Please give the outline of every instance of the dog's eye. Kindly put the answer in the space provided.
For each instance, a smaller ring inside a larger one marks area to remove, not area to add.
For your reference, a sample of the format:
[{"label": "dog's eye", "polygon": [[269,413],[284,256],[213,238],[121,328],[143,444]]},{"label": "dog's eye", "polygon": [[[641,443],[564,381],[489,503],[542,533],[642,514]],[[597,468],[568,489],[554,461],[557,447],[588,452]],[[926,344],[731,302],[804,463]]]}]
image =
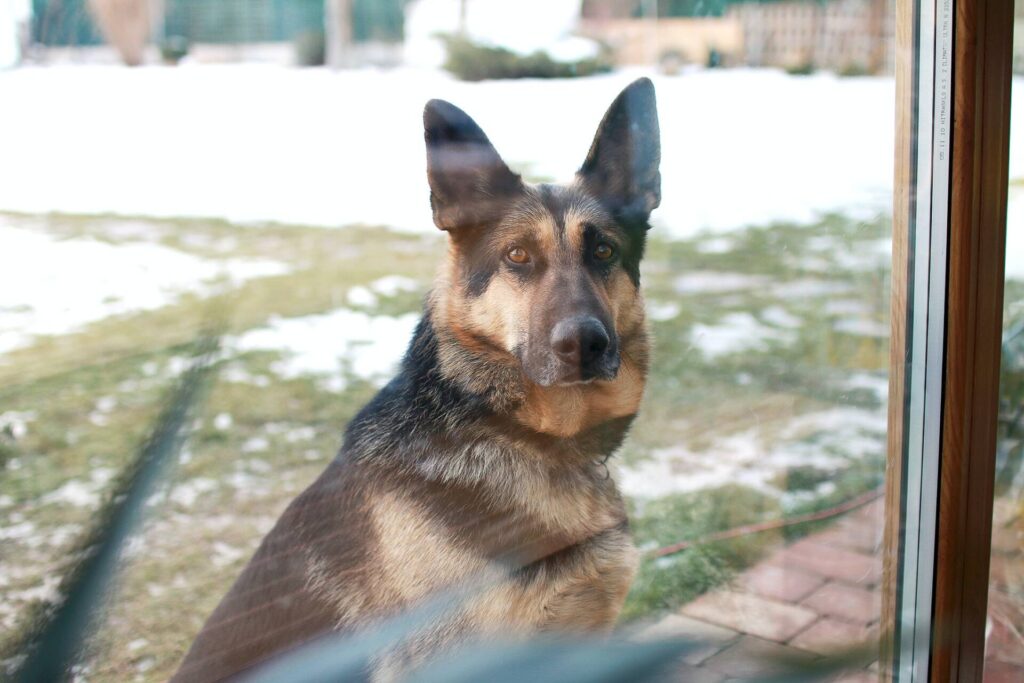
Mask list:
[{"label": "dog's eye", "polygon": [[593,253],[595,258],[601,261],[605,261],[611,258],[614,254],[614,250],[612,246],[603,242],[596,245]]},{"label": "dog's eye", "polygon": [[521,265],[530,262],[530,254],[524,249],[518,246],[510,249],[507,254],[507,259],[513,263]]}]

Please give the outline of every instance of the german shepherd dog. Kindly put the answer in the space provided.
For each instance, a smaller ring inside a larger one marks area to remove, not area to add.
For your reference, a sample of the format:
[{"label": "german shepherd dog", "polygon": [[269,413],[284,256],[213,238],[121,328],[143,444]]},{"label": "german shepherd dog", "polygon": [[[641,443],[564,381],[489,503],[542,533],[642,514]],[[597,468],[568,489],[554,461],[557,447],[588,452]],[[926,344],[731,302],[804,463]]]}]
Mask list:
[{"label": "german shepherd dog", "polygon": [[468,599],[457,612],[371,665],[368,675],[375,680],[397,679],[440,649],[470,637],[528,635],[542,631],[605,632],[613,626],[633,578],[637,556],[621,499],[603,464],[621,444],[642,400],[649,355],[639,270],[651,213],[660,203],[660,137],[653,84],[644,78],[623,89],[603,118],[586,159],[570,185],[528,184],[505,164],[478,125],[462,110],[445,101],[431,100],[423,111],[433,222],[449,234],[448,253],[397,376],[349,424],[340,453],[316,481],[288,507],[194,641],[174,681],[226,680],[325,632],[353,630],[412,605],[461,581],[499,567],[502,578]]}]

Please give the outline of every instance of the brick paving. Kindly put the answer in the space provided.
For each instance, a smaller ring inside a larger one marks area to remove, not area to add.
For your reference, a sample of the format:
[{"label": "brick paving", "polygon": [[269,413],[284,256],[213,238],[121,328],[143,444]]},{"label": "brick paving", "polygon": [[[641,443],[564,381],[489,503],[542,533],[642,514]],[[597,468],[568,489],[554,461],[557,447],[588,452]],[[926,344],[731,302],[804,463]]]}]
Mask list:
[{"label": "brick paving", "polygon": [[[763,678],[778,673],[779,662],[809,661],[857,646],[874,647],[879,635],[883,503],[880,499],[843,517],[829,528],[781,548],[725,586],[701,596],[647,629],[643,636],[692,638],[706,644],[685,657],[676,680],[697,683]],[[1006,574],[1024,575],[1020,538],[1007,539],[994,537],[993,575],[995,582],[990,599],[990,629],[985,677],[986,683],[1024,680],[1024,640],[1014,626],[1020,623],[1021,605],[1008,597]],[[865,662],[865,666],[833,677],[833,683],[864,683],[878,680],[877,662]]]},{"label": "brick paving", "polygon": [[993,551],[990,570],[989,616],[986,655],[985,683],[1018,683],[1024,679],[1024,600],[1024,534],[1021,527],[1021,503],[1006,499],[997,499],[994,506],[993,529]]}]

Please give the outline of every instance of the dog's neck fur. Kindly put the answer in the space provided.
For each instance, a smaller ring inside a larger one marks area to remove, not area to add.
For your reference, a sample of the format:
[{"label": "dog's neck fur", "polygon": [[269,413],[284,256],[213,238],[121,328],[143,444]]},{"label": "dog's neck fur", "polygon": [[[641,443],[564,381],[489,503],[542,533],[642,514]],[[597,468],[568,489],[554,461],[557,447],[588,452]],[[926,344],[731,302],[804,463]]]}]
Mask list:
[{"label": "dog's neck fur", "polygon": [[[642,394],[648,359],[648,339],[644,326],[622,340],[622,367],[616,380],[563,387],[538,387],[525,378],[513,356],[480,339],[471,340],[472,346],[452,335],[448,326],[434,318],[445,314],[438,307],[439,298],[431,295],[396,378],[350,423],[345,442],[364,455],[380,454],[393,449],[404,452],[430,450],[430,443],[471,438],[503,441],[507,445],[547,453],[556,458],[584,461],[602,460],[610,456],[621,444],[638,408]],[[383,405],[389,406],[387,425],[382,423],[378,409]],[[362,414],[377,414],[374,422],[362,420]]]}]

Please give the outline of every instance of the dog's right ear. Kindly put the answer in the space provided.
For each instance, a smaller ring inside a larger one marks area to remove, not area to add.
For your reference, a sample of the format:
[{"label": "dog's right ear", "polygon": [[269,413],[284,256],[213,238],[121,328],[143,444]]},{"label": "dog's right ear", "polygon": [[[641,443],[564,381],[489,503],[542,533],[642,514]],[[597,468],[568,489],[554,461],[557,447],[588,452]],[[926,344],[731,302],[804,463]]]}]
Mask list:
[{"label": "dog's right ear", "polygon": [[521,177],[509,169],[477,123],[461,109],[445,101],[436,99],[428,102],[424,110],[424,123],[431,205],[435,224],[443,230],[451,231],[483,225],[495,220],[502,210],[506,200],[522,189]]}]

